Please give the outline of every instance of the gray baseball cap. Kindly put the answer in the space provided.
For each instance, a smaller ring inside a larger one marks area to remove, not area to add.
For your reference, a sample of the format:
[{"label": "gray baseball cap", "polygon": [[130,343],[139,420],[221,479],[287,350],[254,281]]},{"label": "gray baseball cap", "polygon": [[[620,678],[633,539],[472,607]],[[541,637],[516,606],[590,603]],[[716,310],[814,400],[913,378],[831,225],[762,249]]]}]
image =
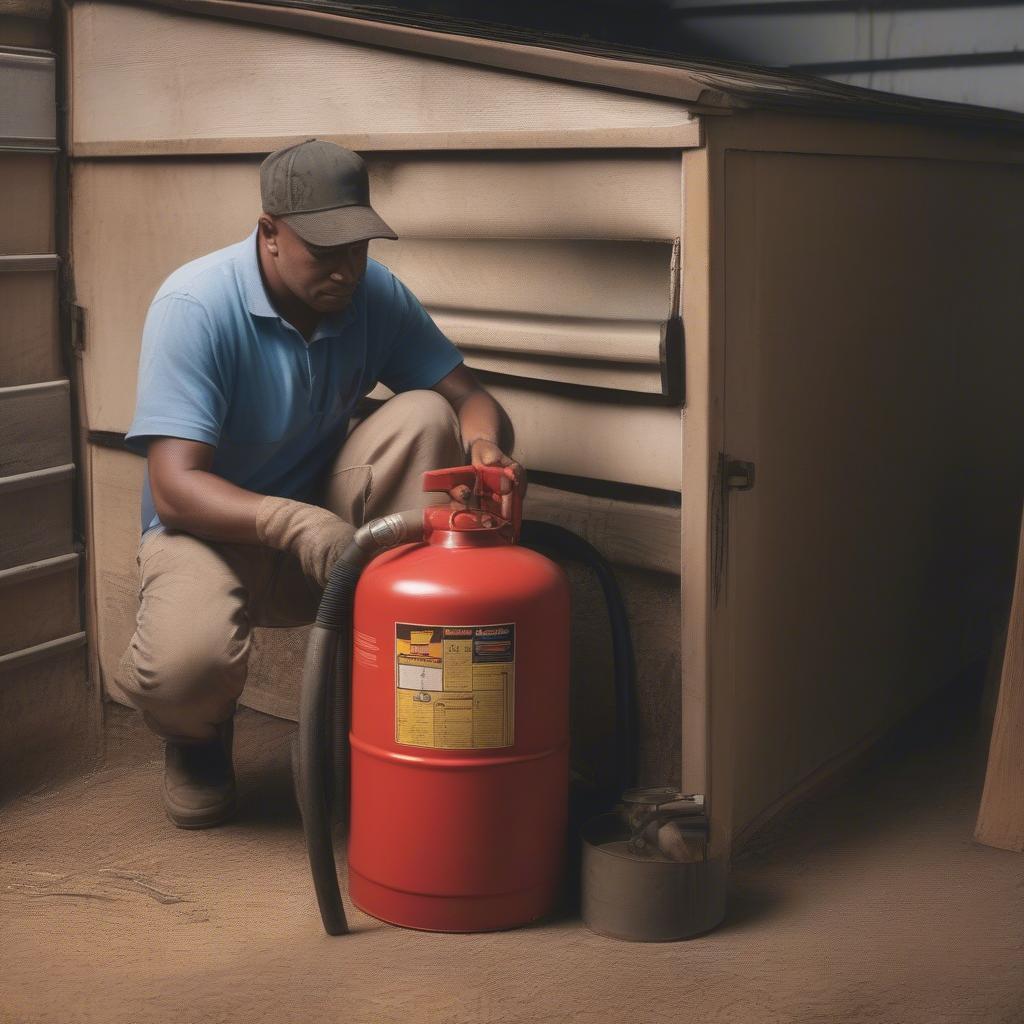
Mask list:
[{"label": "gray baseball cap", "polygon": [[370,206],[368,173],[364,161],[354,152],[330,142],[312,139],[275,151],[263,161],[260,171],[262,204],[264,212],[279,216],[304,240],[318,246],[331,247],[374,238],[396,239],[397,235]]}]

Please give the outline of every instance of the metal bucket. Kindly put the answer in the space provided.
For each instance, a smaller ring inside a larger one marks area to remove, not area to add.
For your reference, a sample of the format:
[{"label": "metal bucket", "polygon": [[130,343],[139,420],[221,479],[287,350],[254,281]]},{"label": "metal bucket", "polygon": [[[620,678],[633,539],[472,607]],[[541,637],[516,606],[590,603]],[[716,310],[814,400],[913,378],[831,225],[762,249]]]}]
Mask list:
[{"label": "metal bucket", "polygon": [[725,914],[727,866],[725,859],[707,859],[682,863],[664,856],[656,851],[638,855],[630,849],[631,828],[618,813],[609,813],[592,819],[582,828],[582,917],[587,927],[600,934],[632,941],[668,941],[688,938],[711,930],[721,922]]}]

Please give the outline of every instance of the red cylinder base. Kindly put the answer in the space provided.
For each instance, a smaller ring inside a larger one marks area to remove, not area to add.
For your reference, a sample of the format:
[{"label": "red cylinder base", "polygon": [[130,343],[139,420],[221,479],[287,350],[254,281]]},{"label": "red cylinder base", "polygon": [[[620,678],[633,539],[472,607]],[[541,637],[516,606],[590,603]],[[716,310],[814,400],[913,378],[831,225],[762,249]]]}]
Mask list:
[{"label": "red cylinder base", "polygon": [[436,896],[396,891],[366,878],[350,868],[349,873],[349,892],[352,903],[362,911],[384,922],[411,929],[442,932],[481,932],[511,929],[531,923],[549,913],[557,899],[559,885],[555,882],[518,892],[472,896]]}]

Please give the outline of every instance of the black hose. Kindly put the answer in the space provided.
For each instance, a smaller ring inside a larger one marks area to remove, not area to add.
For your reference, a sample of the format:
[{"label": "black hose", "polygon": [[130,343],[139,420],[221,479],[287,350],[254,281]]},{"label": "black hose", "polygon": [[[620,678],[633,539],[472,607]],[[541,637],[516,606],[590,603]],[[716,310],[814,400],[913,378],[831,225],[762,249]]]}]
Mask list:
[{"label": "black hose", "polygon": [[332,830],[333,819],[330,751],[333,747],[331,672],[322,671],[322,666],[342,665],[346,659],[338,659],[339,634],[316,623],[310,631],[301,693],[297,750],[296,793],[302,816],[309,862],[324,930],[331,935],[347,934],[348,926],[339,888],[335,863]]},{"label": "black hose", "polygon": [[361,527],[330,573],[308,641],[300,700],[299,726],[293,768],[311,872],[324,929],[330,935],[346,934],[349,930],[338,882],[333,843],[333,812],[337,800],[343,797],[348,784],[344,758],[335,753],[347,740],[347,708],[351,679],[351,633],[354,596],[360,573],[374,555],[393,546],[422,538],[422,510],[414,510],[378,518]]},{"label": "black hose", "polygon": [[611,566],[591,544],[571,531],[553,524],[525,519],[521,525],[520,543],[531,548],[589,566],[595,573],[603,592],[610,622],[613,656],[616,716],[615,727],[615,800],[623,792],[635,785],[637,757],[635,720],[636,716],[635,671],[634,652],[630,628],[621,591]]}]

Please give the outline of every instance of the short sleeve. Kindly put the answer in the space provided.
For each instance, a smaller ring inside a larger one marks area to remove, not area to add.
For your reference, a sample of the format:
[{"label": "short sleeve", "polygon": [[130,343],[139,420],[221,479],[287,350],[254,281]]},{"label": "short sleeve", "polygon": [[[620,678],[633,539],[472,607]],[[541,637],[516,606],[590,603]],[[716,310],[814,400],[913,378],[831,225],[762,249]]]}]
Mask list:
[{"label": "short sleeve", "polygon": [[380,267],[383,276],[375,284],[371,298],[371,331],[382,327],[383,360],[376,377],[395,393],[430,388],[463,362],[461,353],[441,331],[411,291],[385,268]]},{"label": "short sleeve", "polygon": [[157,436],[175,437],[217,445],[228,407],[228,390],[217,358],[216,339],[207,311],[199,302],[187,296],[172,294],[157,299],[151,306],[144,325],[135,415],[126,439],[128,447],[145,454],[148,441]]}]

